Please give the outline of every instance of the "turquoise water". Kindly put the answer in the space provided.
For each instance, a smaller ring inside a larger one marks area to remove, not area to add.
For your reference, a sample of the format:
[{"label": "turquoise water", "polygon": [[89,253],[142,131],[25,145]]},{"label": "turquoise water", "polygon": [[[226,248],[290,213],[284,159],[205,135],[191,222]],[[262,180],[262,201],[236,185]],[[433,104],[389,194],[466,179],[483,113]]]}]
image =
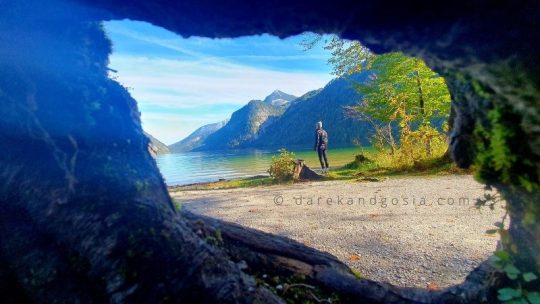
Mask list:
[{"label": "turquoise water", "polygon": [[[181,185],[195,183],[216,181],[220,179],[228,179],[246,177],[260,175],[268,175],[267,171],[271,163],[271,157],[278,154],[278,150],[240,150],[238,151],[208,152],[193,152],[159,155],[156,160],[162,174],[166,181],[167,185]],[[354,160],[354,156],[359,153],[359,148],[353,147],[351,148],[338,148],[328,150],[327,154],[329,163],[331,167],[341,166]],[[310,168],[319,168],[320,166],[316,152],[312,150],[293,150],[297,158],[304,159]]]}]

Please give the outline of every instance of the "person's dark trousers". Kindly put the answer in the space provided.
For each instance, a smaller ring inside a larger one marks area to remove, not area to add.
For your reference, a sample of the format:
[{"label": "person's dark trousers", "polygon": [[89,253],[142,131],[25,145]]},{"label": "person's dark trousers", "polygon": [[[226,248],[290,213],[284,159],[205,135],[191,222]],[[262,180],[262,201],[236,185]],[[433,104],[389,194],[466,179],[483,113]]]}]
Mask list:
[{"label": "person's dark trousers", "polygon": [[318,150],[318,155],[322,169],[328,168],[329,167],[327,157],[326,151],[326,147],[319,147]]}]

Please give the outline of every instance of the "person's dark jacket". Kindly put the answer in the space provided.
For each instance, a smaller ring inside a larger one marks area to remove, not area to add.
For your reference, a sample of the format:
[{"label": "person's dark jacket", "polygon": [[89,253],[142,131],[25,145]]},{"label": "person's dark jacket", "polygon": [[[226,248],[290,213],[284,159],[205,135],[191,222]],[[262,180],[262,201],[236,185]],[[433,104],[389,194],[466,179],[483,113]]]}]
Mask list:
[{"label": "person's dark jacket", "polygon": [[317,129],[315,135],[315,145],[314,150],[321,149],[326,149],[328,145],[328,136],[327,132],[323,129]]}]

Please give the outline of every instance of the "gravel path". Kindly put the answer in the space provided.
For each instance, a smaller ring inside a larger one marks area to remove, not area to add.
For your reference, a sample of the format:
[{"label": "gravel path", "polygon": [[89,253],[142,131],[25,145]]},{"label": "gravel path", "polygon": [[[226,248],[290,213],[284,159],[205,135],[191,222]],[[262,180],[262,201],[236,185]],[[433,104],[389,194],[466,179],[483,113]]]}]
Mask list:
[{"label": "gravel path", "polygon": [[198,213],[222,219],[264,231],[289,237],[307,245],[332,254],[353,268],[360,271],[364,277],[401,286],[442,288],[462,282],[468,272],[489,256],[495,249],[498,237],[485,234],[485,230],[493,228],[493,223],[501,219],[504,212],[502,205],[492,211],[488,209],[476,210],[474,206],[475,199],[483,196],[484,192],[482,185],[476,182],[469,175],[434,177],[399,177],[380,182],[366,182],[338,181],[305,183],[285,186],[274,186],[242,189],[172,192],[172,196],[182,203],[182,207]]}]

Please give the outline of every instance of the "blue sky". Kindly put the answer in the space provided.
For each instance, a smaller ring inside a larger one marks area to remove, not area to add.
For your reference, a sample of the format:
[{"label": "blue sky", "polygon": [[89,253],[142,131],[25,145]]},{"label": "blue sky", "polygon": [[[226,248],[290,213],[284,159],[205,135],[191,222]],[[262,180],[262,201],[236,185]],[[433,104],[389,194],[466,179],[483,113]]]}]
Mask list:
[{"label": "blue sky", "polygon": [[166,144],[171,144],[185,137],[202,125],[221,121],[229,117],[235,111],[252,99],[262,99],[276,89],[298,96],[323,86],[332,79],[331,67],[326,63],[331,54],[320,46],[305,52],[300,42],[308,37],[301,35],[282,40],[270,35],[253,36],[230,39],[214,39],[195,37],[186,39],[171,32],[147,23],[124,20],[103,23],[113,45],[113,53],[110,59],[110,68],[118,71],[114,76],[127,88],[138,103],[144,129]]}]

